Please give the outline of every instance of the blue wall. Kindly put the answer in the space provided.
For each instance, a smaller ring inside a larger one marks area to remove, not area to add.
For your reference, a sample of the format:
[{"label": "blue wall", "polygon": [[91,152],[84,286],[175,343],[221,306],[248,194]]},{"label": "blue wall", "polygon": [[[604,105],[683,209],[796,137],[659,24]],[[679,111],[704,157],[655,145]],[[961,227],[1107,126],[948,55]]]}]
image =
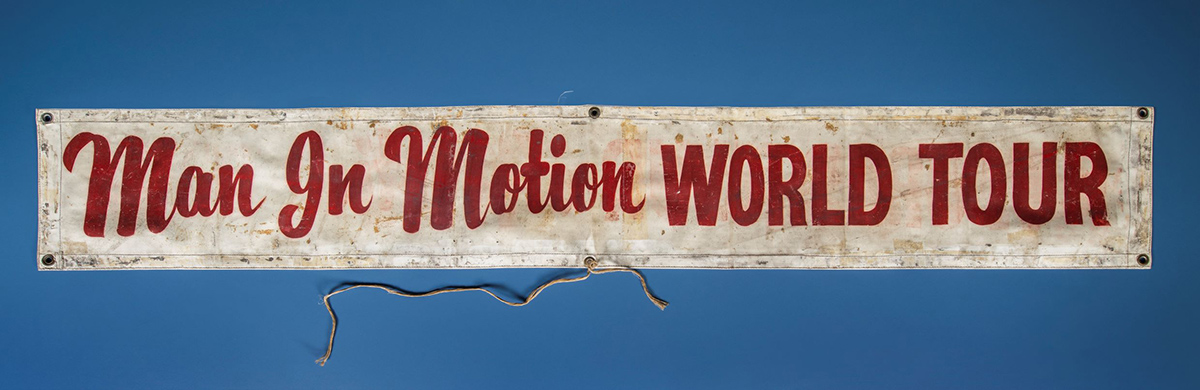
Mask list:
[{"label": "blue wall", "polygon": [[[306,1],[267,2],[77,2],[25,1],[0,4],[0,128],[9,141],[1,143],[0,235],[5,236],[0,271],[0,388],[317,387],[485,388],[1200,388],[1200,288],[1196,241],[1196,118],[1200,117],[1200,11],[1195,2],[946,1],[782,3],[681,1],[672,3],[532,2],[512,7],[471,1],[354,3]],[[385,282],[415,290],[458,284],[497,283],[523,293],[562,270],[372,271],[36,272],[34,108],[163,108],[555,104],[565,89],[564,104],[787,106],[800,105],[1147,105],[1156,107],[1155,260],[1151,271],[646,271],[655,290],[673,304],[663,313],[648,303],[631,275],[601,275],[584,283],[555,286],[527,308],[508,308],[477,292],[411,300],[358,291],[335,298],[343,322],[333,359],[323,368],[312,363],[324,350],[329,324],[319,296],[342,281]]]}]

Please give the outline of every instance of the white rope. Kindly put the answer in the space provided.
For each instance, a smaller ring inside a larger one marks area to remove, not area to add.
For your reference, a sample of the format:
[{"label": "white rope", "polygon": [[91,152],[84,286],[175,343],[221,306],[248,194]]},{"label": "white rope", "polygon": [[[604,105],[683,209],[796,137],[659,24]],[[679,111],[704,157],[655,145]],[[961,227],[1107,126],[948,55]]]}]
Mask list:
[{"label": "white rope", "polygon": [[554,284],[575,282],[588,279],[591,275],[615,272],[629,272],[637,276],[647,297],[659,308],[665,310],[668,302],[657,297],[650,291],[645,278],[640,272],[634,269],[625,267],[611,267],[599,268],[596,260],[590,258],[585,260],[586,274],[576,277],[564,277],[551,280],[541,285],[532,291],[529,296],[518,302],[507,301],[483,286],[469,287],[448,287],[421,293],[409,293],[386,285],[365,283],[355,284],[330,292],[323,297],[324,303],[331,318],[332,326],[326,351],[324,355],[315,361],[322,367],[331,356],[338,320],[330,302],[330,298],[338,294],[360,288],[371,288],[383,290],[390,294],[405,297],[426,297],[445,293],[465,291],[482,291],[503,303],[510,306],[517,307],[526,305],[534,299],[541,291]]}]

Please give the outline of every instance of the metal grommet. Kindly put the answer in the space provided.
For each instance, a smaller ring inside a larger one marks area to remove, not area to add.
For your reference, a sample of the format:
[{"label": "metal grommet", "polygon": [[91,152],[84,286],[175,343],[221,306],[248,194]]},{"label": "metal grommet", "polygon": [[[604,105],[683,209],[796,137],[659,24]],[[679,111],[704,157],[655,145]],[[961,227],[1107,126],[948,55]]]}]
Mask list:
[{"label": "metal grommet", "polygon": [[48,112],[41,114],[41,121],[44,123],[48,123],[52,122],[54,118],[52,114]]},{"label": "metal grommet", "polygon": [[1146,266],[1150,264],[1150,260],[1149,256],[1145,254],[1142,254],[1137,257],[1137,263],[1142,266]]},{"label": "metal grommet", "polygon": [[1145,107],[1142,107],[1137,109],[1137,116],[1142,119],[1144,119],[1148,118],[1149,114],[1149,110]]},{"label": "metal grommet", "polygon": [[47,267],[52,266],[56,263],[56,260],[53,254],[47,254],[42,257],[40,261],[42,265]]},{"label": "metal grommet", "polygon": [[585,267],[590,268],[588,269],[594,268],[598,265],[598,261],[592,256],[587,256],[584,260]]},{"label": "metal grommet", "polygon": [[591,107],[588,111],[588,115],[590,118],[595,119],[599,117],[600,115],[600,108],[598,107]]}]

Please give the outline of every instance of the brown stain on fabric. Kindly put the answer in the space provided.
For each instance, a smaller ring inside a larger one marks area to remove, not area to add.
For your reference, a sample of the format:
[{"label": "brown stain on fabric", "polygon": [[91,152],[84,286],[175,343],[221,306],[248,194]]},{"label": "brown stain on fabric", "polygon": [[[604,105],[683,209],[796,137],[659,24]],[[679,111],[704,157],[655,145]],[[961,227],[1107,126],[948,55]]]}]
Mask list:
[{"label": "brown stain on fabric", "polygon": [[[639,166],[643,165],[644,155],[643,149],[644,132],[628,119],[621,122],[621,160],[632,162]],[[625,214],[622,220],[622,237],[628,239],[645,239],[647,235],[644,228],[645,222],[645,213]],[[635,204],[645,198],[645,193],[639,179],[644,175],[643,170],[635,170],[633,180],[634,184],[631,196]]]},{"label": "brown stain on fabric", "polygon": [[911,240],[897,239],[893,239],[893,245],[897,252],[904,253],[914,253],[923,250],[925,245],[921,242]]}]

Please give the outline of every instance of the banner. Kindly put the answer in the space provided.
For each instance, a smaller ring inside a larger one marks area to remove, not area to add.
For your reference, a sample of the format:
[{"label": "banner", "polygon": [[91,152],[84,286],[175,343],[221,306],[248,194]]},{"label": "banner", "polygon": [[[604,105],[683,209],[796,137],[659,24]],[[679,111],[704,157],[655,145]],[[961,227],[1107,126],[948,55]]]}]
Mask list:
[{"label": "banner", "polygon": [[115,269],[232,269],[579,267],[590,257],[603,265],[658,268],[1149,268],[1151,246],[1153,109],[1137,107],[808,107],[784,108],[552,106],[490,106],[486,107],[142,110],[38,110],[38,268],[46,270]]}]

